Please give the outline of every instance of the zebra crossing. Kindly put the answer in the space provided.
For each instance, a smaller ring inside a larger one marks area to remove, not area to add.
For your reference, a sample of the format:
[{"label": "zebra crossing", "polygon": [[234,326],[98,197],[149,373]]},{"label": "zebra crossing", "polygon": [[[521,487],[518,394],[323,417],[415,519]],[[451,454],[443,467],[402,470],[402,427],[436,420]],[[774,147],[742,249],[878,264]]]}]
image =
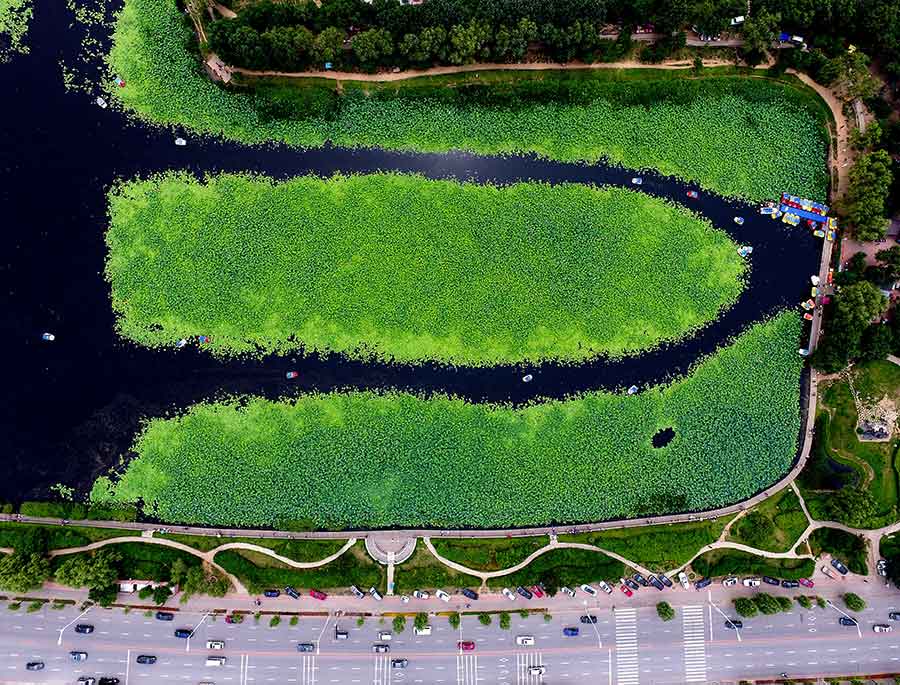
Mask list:
[{"label": "zebra crossing", "polygon": [[315,685],[316,681],[318,667],[317,664],[317,656],[315,655],[304,654],[301,658],[299,670],[299,683],[302,685]]},{"label": "zebra crossing", "polygon": [[475,685],[479,681],[478,670],[478,658],[476,655],[464,654],[457,654],[457,685]]},{"label": "zebra crossing", "polygon": [[517,685],[532,685],[543,682],[543,675],[539,673],[533,674],[529,672],[530,668],[543,665],[542,656],[540,652],[522,652],[516,654]]},{"label": "zebra crossing", "polygon": [[615,610],[616,662],[617,685],[639,685],[639,667],[636,617],[636,610],[632,608],[624,608]]},{"label": "zebra crossing", "polygon": [[374,663],[373,685],[389,685],[392,681],[392,671],[389,656],[381,655],[377,655],[374,659]]},{"label": "zebra crossing", "polygon": [[704,606],[687,606],[682,609],[684,663],[686,682],[706,682],[707,670],[705,645],[706,627],[704,616]]}]

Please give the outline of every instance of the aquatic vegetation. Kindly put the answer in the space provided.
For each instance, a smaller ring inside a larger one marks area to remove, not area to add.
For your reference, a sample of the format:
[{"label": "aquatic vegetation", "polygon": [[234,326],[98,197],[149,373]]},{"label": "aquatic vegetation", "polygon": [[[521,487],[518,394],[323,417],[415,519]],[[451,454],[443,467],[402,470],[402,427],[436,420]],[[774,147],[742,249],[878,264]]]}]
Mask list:
[{"label": "aquatic vegetation", "polygon": [[[172,0],[126,0],[116,22],[107,70],[126,78],[128,88],[110,89],[126,108],[147,121],[164,125],[181,124],[199,133],[212,133],[251,143],[277,140],[300,146],[318,146],[328,141],[345,146],[374,146],[427,151],[466,150],[482,153],[534,152],[554,159],[593,162],[605,157],[632,168],[653,168],[697,182],[720,193],[758,199],[775,197],[786,188],[799,195],[824,199],[828,177],[825,165],[826,140],[819,120],[821,103],[798,83],[715,75],[693,80],[668,72],[598,70],[531,74],[486,72],[452,87],[442,79],[418,79],[390,85],[344,82],[339,95],[334,84],[311,80],[290,85],[270,84],[257,90],[229,89],[210,82],[191,47],[197,45],[189,21]],[[785,141],[790,141],[790,154],[784,154]]]},{"label": "aquatic vegetation", "polygon": [[107,270],[121,335],[146,345],[168,345],[203,334],[212,338],[204,348],[222,354],[304,348],[409,361],[436,360],[473,366],[550,358],[575,361],[601,353],[620,355],[675,340],[718,316],[742,292],[745,264],[727,235],[681,207],[633,191],[564,184],[523,183],[503,188],[396,174],[296,178],[283,183],[242,175],[217,175],[202,182],[180,173],[122,184],[111,192]]},{"label": "aquatic vegetation", "polygon": [[32,17],[33,9],[31,0],[0,0],[0,62],[7,61],[15,53],[26,54],[30,51],[25,40]]},{"label": "aquatic vegetation", "polygon": [[[488,527],[606,519],[709,508],[741,500],[769,485],[791,467],[799,431],[800,317],[791,311],[750,328],[730,345],[703,361],[685,378],[632,396],[597,393],[515,409],[440,396],[422,398],[402,393],[353,392],[311,395],[280,403],[254,398],[196,405],[179,418],[151,418],[133,447],[136,454],[118,478],[100,477],[91,492],[95,501],[141,502],[146,513],[169,521],[214,524],[275,525],[284,520],[307,519],[321,527],[414,525]],[[665,448],[653,449],[650,438],[660,426],[674,426],[677,437]]]}]

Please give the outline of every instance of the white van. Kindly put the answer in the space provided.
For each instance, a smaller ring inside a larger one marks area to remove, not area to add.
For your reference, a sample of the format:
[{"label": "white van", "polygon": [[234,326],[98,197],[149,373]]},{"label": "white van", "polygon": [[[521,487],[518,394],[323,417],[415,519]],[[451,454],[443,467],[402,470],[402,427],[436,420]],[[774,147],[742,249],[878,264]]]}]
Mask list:
[{"label": "white van", "polygon": [[432,633],[432,629],[431,625],[427,625],[421,628],[413,627],[413,631],[414,635],[421,636],[430,636]]},{"label": "white van", "polygon": [[218,640],[208,640],[206,644],[206,648],[210,650],[222,650],[226,647],[224,641]]},{"label": "white van", "polygon": [[226,657],[222,656],[207,656],[205,665],[208,667],[220,667],[225,665],[226,661]]},{"label": "white van", "polygon": [[516,641],[517,646],[532,646],[535,644],[535,640],[533,636],[527,635],[523,635],[521,636],[517,636]]}]

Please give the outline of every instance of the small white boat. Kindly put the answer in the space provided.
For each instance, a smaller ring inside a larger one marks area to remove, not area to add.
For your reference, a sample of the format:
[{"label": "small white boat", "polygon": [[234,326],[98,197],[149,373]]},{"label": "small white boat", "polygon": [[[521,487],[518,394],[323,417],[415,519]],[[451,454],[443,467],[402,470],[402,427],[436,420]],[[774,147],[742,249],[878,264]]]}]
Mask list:
[{"label": "small white boat", "polygon": [[628,388],[627,394],[628,392],[628,395],[633,395],[637,393],[638,391],[638,387],[637,385],[633,385]]},{"label": "small white boat", "polygon": [[526,383],[530,383],[533,379],[533,375],[531,374],[526,374],[526,375],[522,377],[522,381]]},{"label": "small white boat", "polygon": [[643,181],[641,177],[632,177],[630,182],[634,185],[642,185]]},{"label": "small white boat", "polygon": [[42,337],[42,340],[51,342],[55,340],[55,335],[51,333],[47,332],[44,332],[41,337]]},{"label": "small white boat", "polygon": [[186,346],[187,344],[187,340],[183,338],[178,341],[177,341],[175,345],[176,349],[180,349]]},{"label": "small white boat", "polygon": [[820,277],[817,275],[811,275],[810,279],[813,286],[818,286],[820,282]]},{"label": "small white boat", "polygon": [[802,348],[798,350],[799,355],[803,357],[807,357],[810,353],[808,349],[804,348]]},{"label": "small white boat", "polygon": [[735,224],[739,225],[743,225],[744,223],[744,218],[739,216],[735,216],[733,220]]},{"label": "small white boat", "polygon": [[184,138],[178,137],[175,140],[175,145],[178,146],[187,146],[187,142]]},{"label": "small white boat", "polygon": [[746,257],[750,255],[753,251],[753,246],[742,246],[738,248],[738,254],[742,257]]},{"label": "small white boat", "polygon": [[100,107],[104,109],[108,108],[108,104],[107,102],[103,97],[99,96],[97,96],[95,100],[96,104]]}]

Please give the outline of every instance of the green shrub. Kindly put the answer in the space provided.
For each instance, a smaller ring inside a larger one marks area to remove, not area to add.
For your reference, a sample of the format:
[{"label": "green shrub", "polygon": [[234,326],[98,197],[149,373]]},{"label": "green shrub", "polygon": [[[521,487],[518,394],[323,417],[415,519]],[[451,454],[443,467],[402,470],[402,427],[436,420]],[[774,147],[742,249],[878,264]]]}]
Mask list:
[{"label": "green shrub", "polygon": [[427,613],[421,612],[415,613],[414,622],[414,627],[419,630],[424,629],[428,625],[429,621]]},{"label": "green shrub", "polygon": [[289,623],[292,627],[297,625],[299,621],[299,617],[295,615],[291,617]]},{"label": "green shrub", "polygon": [[455,630],[458,629],[461,622],[461,618],[459,612],[452,612],[448,617],[448,621],[451,628]]},{"label": "green shrub", "polygon": [[758,610],[757,606],[753,600],[749,598],[742,597],[734,600],[735,611],[741,616],[745,618],[750,618],[754,617],[758,614]]},{"label": "green shrub", "polygon": [[29,603],[26,608],[27,613],[33,613],[41,610],[44,605],[44,601],[37,600]]},{"label": "green shrub", "polygon": [[492,618],[490,614],[481,612],[483,613],[479,613],[478,618],[479,621],[482,625],[487,626],[491,624]]},{"label": "green shrub", "polygon": [[509,613],[504,611],[499,614],[499,625],[501,629],[508,630],[511,624],[511,621]]},{"label": "green shrub", "polygon": [[867,606],[865,601],[858,595],[854,593],[845,593],[842,598],[848,609],[857,612],[863,611]]},{"label": "green shrub", "polygon": [[395,633],[401,633],[405,630],[406,624],[406,616],[399,615],[394,617],[392,623],[393,629]]},{"label": "green shrub", "polygon": [[663,601],[656,604],[656,608],[659,618],[665,621],[669,621],[675,618],[675,611],[668,602]]},{"label": "green shrub", "polygon": [[269,627],[277,627],[281,622],[281,617],[277,615],[271,617],[269,623]]},{"label": "green shrub", "polygon": [[798,603],[802,608],[807,609],[812,609],[812,600],[808,597],[804,595],[800,595],[795,598]]}]

